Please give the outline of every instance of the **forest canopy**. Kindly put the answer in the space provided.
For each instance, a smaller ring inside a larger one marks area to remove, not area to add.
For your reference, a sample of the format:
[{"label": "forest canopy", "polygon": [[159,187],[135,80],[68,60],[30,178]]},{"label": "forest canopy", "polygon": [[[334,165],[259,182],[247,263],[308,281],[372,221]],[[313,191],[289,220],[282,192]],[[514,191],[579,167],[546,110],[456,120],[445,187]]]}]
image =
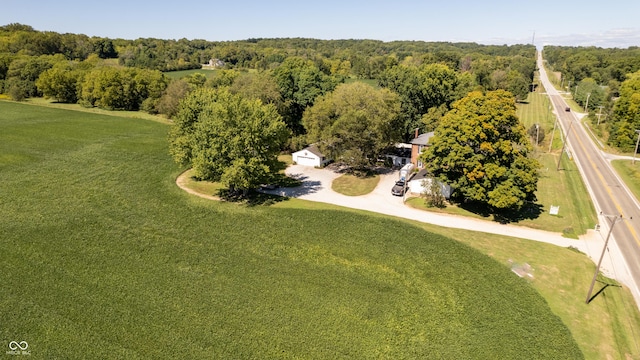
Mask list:
[{"label": "forest canopy", "polygon": [[561,87],[572,95],[574,100],[590,113],[589,117],[596,128],[609,145],[613,146],[623,151],[633,151],[637,135],[635,130],[640,128],[640,122],[637,104],[640,97],[640,88],[638,84],[638,76],[640,69],[640,47],[630,47],[626,49],[612,48],[544,46],[544,55],[550,69],[560,74],[559,82]]}]

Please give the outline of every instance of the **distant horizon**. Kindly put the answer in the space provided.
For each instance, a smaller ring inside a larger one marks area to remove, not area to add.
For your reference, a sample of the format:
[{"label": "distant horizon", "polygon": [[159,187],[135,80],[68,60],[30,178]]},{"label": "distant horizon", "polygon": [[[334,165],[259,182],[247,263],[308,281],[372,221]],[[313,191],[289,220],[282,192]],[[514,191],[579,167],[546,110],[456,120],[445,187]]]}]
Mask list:
[{"label": "distant horizon", "polygon": [[321,4],[312,4],[287,0],[258,1],[246,0],[241,7],[229,3],[203,4],[196,6],[178,6],[166,0],[136,1],[113,0],[108,3],[86,3],[79,0],[62,0],[55,2],[40,0],[4,0],[0,24],[18,23],[30,26],[39,31],[82,34],[92,37],[133,40],[144,38],[171,40],[187,39],[225,42],[258,39],[304,38],[322,40],[343,40],[412,41],[462,43],[467,42],[485,45],[522,45],[533,44],[539,49],[546,45],[615,48],[626,48],[640,45],[640,25],[636,18],[640,11],[640,1],[623,0],[608,8],[595,0],[584,0],[578,5],[558,3],[553,0],[538,0],[534,5],[506,0],[495,0],[488,4],[471,3],[461,0],[433,3],[429,1],[399,0],[393,4],[379,0],[327,0]]},{"label": "distant horizon", "polygon": [[[509,43],[496,40],[486,42],[467,40],[433,40],[411,39],[401,39],[387,40],[371,38],[333,38],[329,39],[312,37],[297,36],[267,37],[262,36],[258,37],[251,37],[239,39],[228,39],[222,40],[198,38],[186,38],[187,41],[201,40],[212,42],[230,42],[254,40],[289,39],[306,39],[326,41],[343,41],[347,40],[360,41],[379,41],[384,43],[399,42],[415,42],[438,43],[475,43],[480,45],[495,46],[532,45],[531,41],[527,42],[513,42]],[[573,35],[574,39],[582,38],[581,45],[572,45],[548,43],[540,44],[535,44],[537,49],[541,49],[545,46],[589,47],[612,48],[622,48],[639,47],[640,45],[626,45],[622,44],[614,45],[609,44],[599,45],[604,40],[600,39],[594,43],[589,43],[594,38],[584,35]],[[85,35],[89,37],[106,38],[114,40],[119,39],[130,41],[148,38],[177,41],[184,38],[175,38],[145,37],[141,36],[137,37],[114,37],[99,35],[88,34],[80,32],[62,32],[54,30],[44,29],[38,29],[30,24],[18,23],[22,25],[31,26],[35,31],[44,32],[69,33],[79,35]],[[14,23],[8,23],[6,24],[0,24],[0,26],[6,26]],[[567,36],[564,38],[572,38],[572,36]]]}]

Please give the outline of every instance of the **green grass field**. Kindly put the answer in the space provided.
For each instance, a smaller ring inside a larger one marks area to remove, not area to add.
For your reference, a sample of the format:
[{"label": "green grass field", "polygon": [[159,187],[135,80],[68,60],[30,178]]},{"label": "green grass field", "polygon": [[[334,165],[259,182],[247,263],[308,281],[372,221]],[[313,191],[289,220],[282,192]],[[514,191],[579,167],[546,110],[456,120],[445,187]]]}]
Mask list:
[{"label": "green grass field", "polygon": [[205,75],[208,79],[212,79],[210,78],[214,77],[217,72],[217,70],[202,69],[192,69],[188,70],[171,71],[163,73],[169,77],[169,78],[174,79],[179,79],[198,73]]},{"label": "green grass field", "polygon": [[335,179],[332,183],[332,190],[344,195],[351,196],[358,196],[367,194],[373,191],[377,186],[380,179],[379,175],[360,177],[349,174],[345,174]]},{"label": "green grass field", "polygon": [[0,213],[0,236],[3,294],[0,300],[0,334],[5,345],[10,341],[27,341],[32,355],[41,358],[443,358],[518,359],[522,358],[561,359],[582,358],[582,353],[567,328],[529,281],[517,277],[503,264],[467,246],[404,221],[330,208],[309,208],[300,201],[284,201],[275,206],[241,206],[236,204],[204,200],[184,193],[174,183],[178,170],[168,155],[166,140],[167,125],[151,121],[0,102]]}]

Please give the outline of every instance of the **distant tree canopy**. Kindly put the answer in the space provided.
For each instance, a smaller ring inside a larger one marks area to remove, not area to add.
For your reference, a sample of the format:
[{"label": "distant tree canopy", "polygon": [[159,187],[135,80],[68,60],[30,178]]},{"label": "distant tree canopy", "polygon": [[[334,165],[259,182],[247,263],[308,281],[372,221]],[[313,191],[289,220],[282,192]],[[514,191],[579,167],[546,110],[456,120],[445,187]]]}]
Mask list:
[{"label": "distant tree canopy", "polygon": [[156,70],[104,67],[91,70],[84,76],[80,98],[80,104],[90,107],[94,106],[107,109],[126,110],[138,110],[145,104],[152,103],[147,106],[152,109],[156,102],[162,95],[168,81],[165,75]]},{"label": "distant tree canopy", "polygon": [[554,71],[562,72],[565,86],[570,80],[574,85],[586,78],[592,78],[599,84],[606,84],[613,80],[620,82],[625,80],[626,75],[640,70],[640,48],[636,47],[631,47],[627,49],[609,48],[587,47],[544,46],[544,56],[548,63]]},{"label": "distant tree canopy", "polygon": [[637,135],[635,131],[640,124],[635,113],[638,109],[634,107],[635,98],[640,97],[639,87],[635,85],[640,69],[640,47],[630,47],[626,49],[589,47],[573,47],[545,46],[544,51],[545,58],[552,69],[562,73],[562,78],[560,84],[569,90],[573,96],[574,100],[589,111],[591,120],[595,125],[599,125],[609,144],[623,151],[633,151]]},{"label": "distant tree canopy", "polygon": [[636,130],[640,129],[640,70],[628,76],[628,77],[622,84],[620,88],[620,97],[615,103],[612,120],[609,125],[610,133],[609,143],[625,151],[633,151],[637,137]]},{"label": "distant tree canopy", "polygon": [[260,100],[248,100],[239,95],[235,95],[224,89],[201,88],[192,92],[181,102],[179,110],[169,134],[170,151],[175,161],[179,164],[192,167],[197,177],[208,180],[219,181],[228,186],[231,192],[244,192],[269,182],[277,168],[277,156],[290,133],[273,105],[263,105]]},{"label": "distant tree canopy", "polygon": [[489,206],[493,211],[518,210],[528,202],[535,202],[535,192],[537,188],[539,164],[537,160],[530,158],[531,146],[526,131],[516,116],[514,97],[509,93],[502,90],[486,92],[473,92],[453,104],[452,110],[443,117],[428,148],[421,156],[428,170],[438,178],[453,187],[455,200],[462,202],[477,202]]},{"label": "distant tree canopy", "polygon": [[131,40],[37,31],[28,25],[10,24],[0,27],[0,90],[19,100],[34,96],[44,96],[64,102],[79,102],[86,106],[98,106],[113,109],[141,109],[174,117],[177,101],[188,92],[183,83],[165,91],[170,81],[157,79],[142,85],[138,82],[152,73],[126,72],[120,68],[166,71],[199,68],[211,59],[221,60],[224,68],[216,70],[216,76],[205,81],[206,77],[200,74],[184,77],[191,90],[201,87],[228,87],[231,92],[275,105],[288,127],[300,142],[304,141],[303,113],[320,96],[328,94],[347,79],[361,79],[374,80],[399,95],[401,100],[403,124],[399,125],[407,141],[416,127],[432,130],[452,103],[474,89],[488,90],[502,88],[511,91],[519,99],[526,97],[526,90],[535,69],[535,47],[528,45],[499,46],[462,43],[407,41],[386,42],[373,40],[323,40],[299,38],[279,39],[254,39],[224,42],[185,39],[173,40],[142,38]]},{"label": "distant tree canopy", "polygon": [[309,142],[316,143],[320,150],[335,160],[346,164],[357,171],[374,166],[381,151],[392,145],[399,137],[399,128],[397,121],[400,109],[400,102],[398,96],[387,89],[377,89],[362,83],[340,84],[334,91],[318,98],[314,105],[306,110],[303,119],[303,123],[306,129]]}]

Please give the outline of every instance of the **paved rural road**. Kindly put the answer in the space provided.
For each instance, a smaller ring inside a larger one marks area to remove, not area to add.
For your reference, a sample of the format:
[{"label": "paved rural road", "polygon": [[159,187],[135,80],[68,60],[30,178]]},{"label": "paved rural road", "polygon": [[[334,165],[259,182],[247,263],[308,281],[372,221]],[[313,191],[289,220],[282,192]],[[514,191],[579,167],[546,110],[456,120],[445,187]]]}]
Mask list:
[{"label": "paved rural road", "polygon": [[[281,188],[273,190],[266,190],[267,193],[313,201],[329,203],[345,207],[370,211],[441,226],[509,236],[549,243],[563,247],[574,247],[585,253],[596,263],[603,247],[605,233],[592,230],[578,240],[563,238],[561,234],[508,224],[501,224],[491,221],[452,215],[435,213],[412,208],[404,204],[401,197],[391,196],[391,188],[399,176],[397,171],[381,175],[381,180],[372,193],[361,196],[347,196],[334,192],[331,188],[331,182],[342,174],[326,169],[320,169],[298,165],[292,165],[287,168],[286,173],[302,181],[302,185],[295,188]],[[601,270],[608,276],[617,280],[629,287],[633,286],[633,280],[628,277],[628,273],[620,270],[618,264],[624,261],[620,252],[614,243],[610,243],[609,250],[603,261]],[[585,299],[587,294],[589,284],[585,284]]]},{"label": "paved rural road", "polygon": [[624,220],[617,222],[613,227],[609,248],[617,246],[623,254],[623,258],[615,265],[615,272],[627,272],[632,281],[627,283],[637,301],[640,305],[640,240],[638,236],[640,232],[640,205],[612,168],[609,161],[614,157],[601,151],[592,141],[579,117],[575,113],[565,111],[567,104],[559,93],[550,83],[544,67],[541,55],[538,55],[538,66],[542,83],[553,105],[558,120],[565,132],[569,130],[567,144],[578,166],[589,191],[597,212],[602,214],[598,217],[602,233],[606,234],[612,226],[612,221],[615,216],[623,215]]}]

